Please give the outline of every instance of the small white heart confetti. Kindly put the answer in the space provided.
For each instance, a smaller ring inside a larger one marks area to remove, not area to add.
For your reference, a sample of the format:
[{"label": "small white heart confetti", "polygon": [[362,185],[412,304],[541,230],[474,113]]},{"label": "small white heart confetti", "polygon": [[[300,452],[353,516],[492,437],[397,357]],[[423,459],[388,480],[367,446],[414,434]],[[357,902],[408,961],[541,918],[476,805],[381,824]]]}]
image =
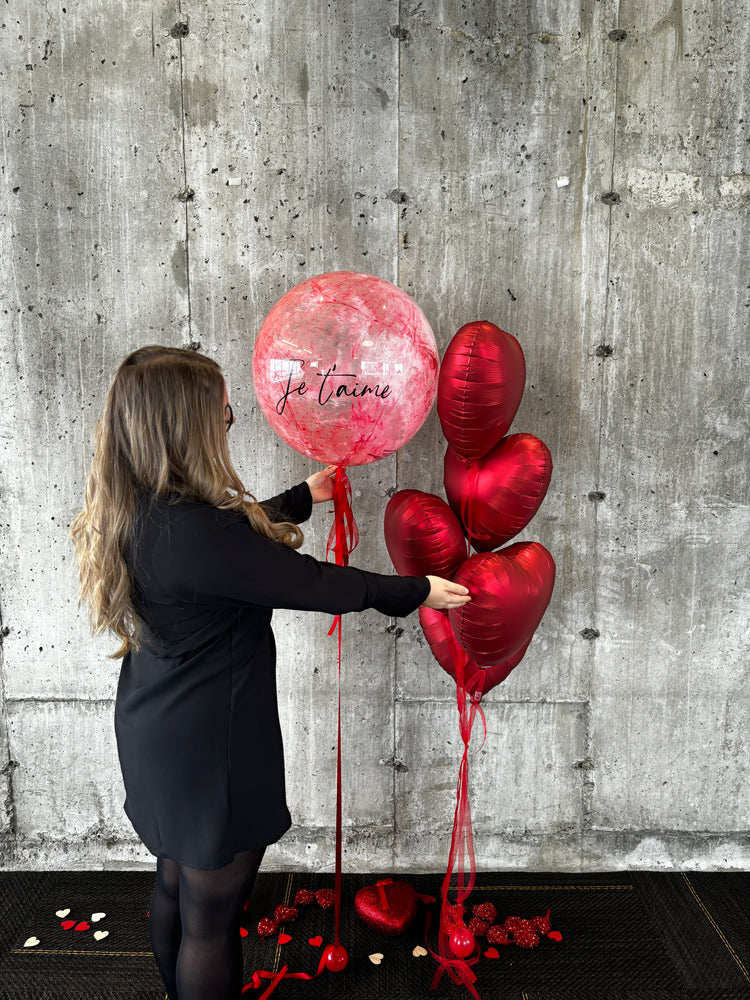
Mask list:
[{"label": "small white heart confetti", "polygon": [[95,931],[93,937],[94,935],[95,940],[99,941],[104,939],[109,935],[109,931],[105,930]]},{"label": "small white heart confetti", "polygon": [[23,947],[27,948],[36,946],[40,944],[40,940],[37,937],[33,936],[27,939],[24,943]]},{"label": "small white heart confetti", "polygon": [[375,953],[368,956],[370,961],[375,965],[379,965],[382,961],[384,957],[382,953]]},{"label": "small white heart confetti", "polygon": [[419,957],[426,956],[428,953],[426,949],[419,945],[414,948],[412,953],[414,957]]},{"label": "small white heart confetti", "polygon": [[69,907],[65,909],[59,910],[55,912],[55,915],[60,918],[64,918],[71,912]]},{"label": "small white heart confetti", "polygon": [[91,914],[91,922],[97,922],[105,917],[106,917],[106,913],[100,912]]}]

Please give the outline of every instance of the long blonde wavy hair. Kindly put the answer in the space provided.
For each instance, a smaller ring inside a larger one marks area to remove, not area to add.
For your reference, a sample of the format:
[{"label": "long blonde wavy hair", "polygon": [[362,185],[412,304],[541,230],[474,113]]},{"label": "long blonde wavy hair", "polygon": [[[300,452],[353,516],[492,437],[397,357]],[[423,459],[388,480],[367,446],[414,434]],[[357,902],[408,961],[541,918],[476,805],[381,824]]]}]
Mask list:
[{"label": "long blonde wavy hair", "polygon": [[191,350],[149,345],[130,354],[118,368],[95,430],[95,453],[86,482],[84,507],[70,528],[80,572],[80,601],[88,604],[92,632],[98,635],[109,628],[122,642],[111,658],[120,658],[132,649],[138,649],[142,624],[132,602],[133,581],[123,556],[134,525],[138,489],[176,501],[185,497],[202,501],[223,509],[233,509],[245,513],[254,529],[273,540],[295,549],[302,544],[303,534],[296,524],[272,522],[260,504],[247,492],[230,459],[224,413],[224,380],[218,363]]}]

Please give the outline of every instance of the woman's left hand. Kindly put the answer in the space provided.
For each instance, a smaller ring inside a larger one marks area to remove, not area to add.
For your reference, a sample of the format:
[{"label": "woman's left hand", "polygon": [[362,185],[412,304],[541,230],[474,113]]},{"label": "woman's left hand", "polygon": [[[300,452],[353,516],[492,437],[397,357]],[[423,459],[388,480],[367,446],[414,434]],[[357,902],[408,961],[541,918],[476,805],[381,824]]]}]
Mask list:
[{"label": "woman's left hand", "polygon": [[306,481],[310,489],[313,503],[319,503],[329,501],[333,498],[333,480],[335,476],[336,465],[330,465],[308,477]]}]

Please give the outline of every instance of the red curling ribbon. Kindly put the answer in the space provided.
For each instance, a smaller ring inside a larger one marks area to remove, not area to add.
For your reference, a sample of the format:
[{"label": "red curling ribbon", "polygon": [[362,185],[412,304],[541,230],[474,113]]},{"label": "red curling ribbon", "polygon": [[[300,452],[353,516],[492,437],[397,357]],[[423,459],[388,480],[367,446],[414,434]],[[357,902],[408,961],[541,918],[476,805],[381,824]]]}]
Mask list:
[{"label": "red curling ribbon", "polygon": [[313,980],[319,977],[325,968],[325,957],[328,949],[324,949],[319,962],[318,968],[314,974],[306,973],[290,973],[286,964],[278,972],[259,970],[254,972],[250,982],[244,985],[241,990],[242,994],[251,989],[257,989],[262,985],[261,980],[266,979],[272,980],[258,1000],[266,1000],[276,988],[283,979]]},{"label": "red curling ribbon", "polygon": [[330,558],[331,551],[334,555],[334,562],[338,565],[348,566],[349,555],[357,547],[359,539],[358,527],[352,510],[351,501],[352,494],[350,482],[344,466],[336,466],[333,487],[334,519],[327,542],[326,559]]}]

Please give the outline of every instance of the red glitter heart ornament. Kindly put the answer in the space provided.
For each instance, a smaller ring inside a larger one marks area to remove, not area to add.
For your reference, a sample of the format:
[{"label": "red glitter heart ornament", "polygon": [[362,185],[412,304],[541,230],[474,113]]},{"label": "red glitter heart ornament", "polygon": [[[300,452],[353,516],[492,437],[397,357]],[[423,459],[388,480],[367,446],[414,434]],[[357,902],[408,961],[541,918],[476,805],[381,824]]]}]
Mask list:
[{"label": "red glitter heart ornament", "polygon": [[406,931],[413,921],[417,911],[418,896],[414,888],[409,882],[388,880],[383,883],[361,888],[355,895],[354,904],[355,912],[365,925],[378,932],[390,936],[397,936]]}]

